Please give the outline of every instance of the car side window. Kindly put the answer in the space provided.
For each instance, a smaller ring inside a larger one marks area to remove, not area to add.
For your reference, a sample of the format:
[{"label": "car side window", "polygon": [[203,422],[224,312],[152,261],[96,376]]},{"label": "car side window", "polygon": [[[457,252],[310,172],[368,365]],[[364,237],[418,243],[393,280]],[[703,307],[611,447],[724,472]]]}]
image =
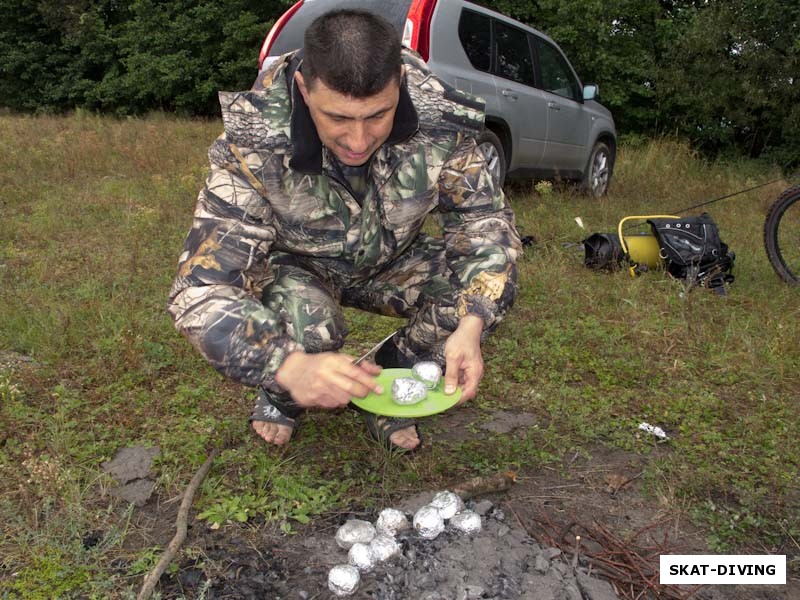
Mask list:
[{"label": "car side window", "polygon": [[494,23],[495,27],[495,38],[497,58],[496,74],[500,76],[524,84],[534,86],[534,71],[532,57],[527,34],[522,30],[496,20]]},{"label": "car side window", "polygon": [[491,68],[491,25],[489,17],[470,10],[463,10],[460,16],[458,30],[459,38],[463,48],[471,64],[475,69],[488,72]]},{"label": "car side window", "polygon": [[538,57],[541,76],[541,87],[545,90],[563,97],[578,101],[578,93],[579,85],[572,71],[563,56],[555,47],[538,37],[534,37]]}]

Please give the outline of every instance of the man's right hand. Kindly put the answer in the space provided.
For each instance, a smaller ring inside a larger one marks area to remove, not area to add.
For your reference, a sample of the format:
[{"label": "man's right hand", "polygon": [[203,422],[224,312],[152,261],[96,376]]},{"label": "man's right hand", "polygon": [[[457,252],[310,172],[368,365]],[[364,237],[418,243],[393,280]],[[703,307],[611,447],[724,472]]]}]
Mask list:
[{"label": "man's right hand", "polygon": [[365,361],[358,365],[353,365],[353,358],[336,352],[327,352],[312,354],[297,351],[291,353],[284,361],[275,376],[275,381],[290,393],[291,397],[297,404],[306,408],[317,407],[327,409],[334,409],[347,405],[352,397],[364,398],[369,392],[382,393],[382,389],[373,378],[381,372],[381,367]]}]

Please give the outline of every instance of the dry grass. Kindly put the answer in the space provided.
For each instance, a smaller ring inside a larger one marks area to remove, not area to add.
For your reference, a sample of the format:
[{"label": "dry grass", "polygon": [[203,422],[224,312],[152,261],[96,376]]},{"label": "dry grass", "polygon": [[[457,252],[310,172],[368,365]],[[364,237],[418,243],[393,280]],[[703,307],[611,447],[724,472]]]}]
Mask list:
[{"label": "dry grass", "polygon": [[[730,549],[746,544],[797,554],[790,541],[800,537],[798,475],[800,293],[778,282],[761,247],[761,228],[768,204],[788,184],[780,183],[706,207],[719,223],[723,238],[736,253],[736,280],[727,297],[691,290],[654,272],[633,280],[624,273],[598,274],[585,270],[577,242],[594,231],[613,231],[621,216],[677,210],[778,176],[758,163],[704,163],[683,144],[665,139],[620,150],[611,196],[599,201],[577,196],[565,188],[515,184],[509,193],[522,232],[538,238],[520,265],[520,294],[515,309],[486,348],[488,371],[476,407],[534,412],[548,426],[531,435],[437,445],[414,461],[390,461],[360,436],[352,437],[352,419],[311,418],[289,450],[281,453],[255,452],[244,421],[252,393],[221,380],[174,331],[163,307],[206,164],[205,151],[221,128],[217,122],[184,121],[162,116],[124,121],[78,115],[68,118],[0,116],[0,294],[0,351],[35,358],[28,368],[0,367],[0,520],[0,593],[16,597],[124,597],[154,549],[129,543],[130,512],[112,501],[100,464],[121,447],[136,443],[157,444],[162,452],[157,466],[159,491],[170,497],[186,483],[211,446],[222,440],[227,447],[204,486],[198,508],[223,512],[235,503],[249,502],[256,515],[289,525],[299,519],[298,503],[322,511],[354,499],[367,506],[400,491],[428,486],[445,476],[479,474],[526,464],[529,468],[598,443],[647,454],[653,443],[634,434],[640,420],[663,426],[672,434],[670,461],[652,459],[644,477],[654,497],[667,498],[705,528],[713,548]],[[395,324],[350,311],[354,353]],[[292,461],[307,465],[290,478],[280,476]],[[99,532],[98,545],[84,544],[88,532]]]}]

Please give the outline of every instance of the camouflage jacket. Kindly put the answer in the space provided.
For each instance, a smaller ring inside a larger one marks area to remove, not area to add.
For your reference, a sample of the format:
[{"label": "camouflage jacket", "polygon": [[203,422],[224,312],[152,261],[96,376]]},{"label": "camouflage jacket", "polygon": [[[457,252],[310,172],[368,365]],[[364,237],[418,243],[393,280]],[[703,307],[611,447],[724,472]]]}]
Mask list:
[{"label": "camouflage jacket", "polygon": [[185,242],[167,307],[177,327],[220,373],[242,383],[282,391],[273,378],[287,354],[304,348],[288,335],[279,314],[260,303],[261,292],[272,279],[268,256],[275,251],[301,255],[324,264],[346,287],[377,273],[413,242],[430,212],[443,229],[448,264],[462,289],[458,293],[458,315],[477,314],[489,325],[509,307],[496,304],[514,294],[503,294],[506,285],[515,286],[511,272],[521,248],[512,212],[505,206],[503,192],[494,183],[474,139],[483,126],[482,105],[451,88],[429,72],[425,63],[410,53],[404,53],[406,71],[392,134],[370,159],[367,194],[360,205],[332,170],[330,156],[320,142],[307,107],[292,82],[292,54],[273,63],[249,92],[220,92],[224,132],[209,149],[211,169],[197,202],[193,224]]}]

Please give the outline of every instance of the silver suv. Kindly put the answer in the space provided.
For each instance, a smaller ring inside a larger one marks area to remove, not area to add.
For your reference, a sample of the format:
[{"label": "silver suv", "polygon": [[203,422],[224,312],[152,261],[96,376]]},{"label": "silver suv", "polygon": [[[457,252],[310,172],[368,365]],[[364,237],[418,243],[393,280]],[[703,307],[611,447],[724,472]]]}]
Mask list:
[{"label": "silver suv", "polygon": [[299,0],[278,19],[264,41],[259,59],[259,69],[266,67],[275,57],[300,47],[305,29],[317,16],[335,8],[361,8],[380,14],[393,23],[404,44],[420,53],[434,73],[455,88],[481,97],[486,103],[486,127],[479,142],[498,181],[504,182],[506,175],[578,181],[586,192],[598,197],[606,194],[612,176],[616,149],[616,131],[611,113],[596,101],[598,85],[583,85],[566,57],[554,41],[541,32],[491,10],[464,0]]}]

